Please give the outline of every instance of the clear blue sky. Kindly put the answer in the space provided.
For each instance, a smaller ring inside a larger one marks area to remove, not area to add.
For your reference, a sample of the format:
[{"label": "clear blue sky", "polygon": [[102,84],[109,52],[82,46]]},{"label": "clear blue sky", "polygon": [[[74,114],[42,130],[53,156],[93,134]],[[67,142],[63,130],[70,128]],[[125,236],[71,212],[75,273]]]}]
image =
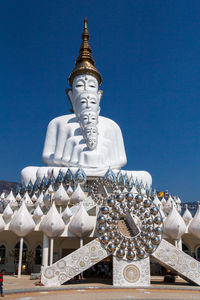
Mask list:
[{"label": "clear blue sky", "polygon": [[42,164],[41,156],[47,125],[52,118],[68,113],[70,106],[64,92],[68,86],[67,79],[74,66],[80,45],[84,17],[88,16],[90,41],[97,67],[103,76],[102,88],[104,92],[101,105],[101,114],[115,120],[120,126],[123,133],[128,161],[126,168],[130,170],[148,170],[153,178],[153,185],[160,190],[168,188],[170,193],[179,195],[182,201],[190,201],[199,200],[200,167],[200,1],[178,1],[112,0],[102,1],[48,0],[11,1],[1,0],[0,5],[0,34],[1,38],[0,57],[0,97],[1,101],[0,118],[1,141],[0,146],[0,180],[20,181],[20,170],[26,166]]}]

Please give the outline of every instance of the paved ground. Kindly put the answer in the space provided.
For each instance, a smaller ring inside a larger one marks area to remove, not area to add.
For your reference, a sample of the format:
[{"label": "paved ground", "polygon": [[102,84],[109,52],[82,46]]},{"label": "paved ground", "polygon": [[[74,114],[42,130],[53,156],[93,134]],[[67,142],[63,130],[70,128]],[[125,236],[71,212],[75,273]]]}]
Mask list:
[{"label": "paved ground", "polygon": [[156,299],[160,299],[164,300],[173,299],[179,300],[200,299],[200,287],[190,285],[182,279],[177,279],[175,284],[163,284],[163,277],[153,277],[151,287],[149,288],[128,288],[124,289],[118,288],[113,288],[110,281],[105,279],[100,282],[96,280],[96,281],[87,280],[70,282],[69,284],[63,285],[59,288],[52,288],[38,287],[36,284],[38,280],[30,280],[30,276],[23,276],[19,279],[13,276],[4,276],[4,290],[6,299],[27,300],[55,300],[58,296],[60,300],[69,300],[67,299],[74,300],[94,300],[98,299],[105,300],[110,299],[115,300],[115,299],[119,300]]}]

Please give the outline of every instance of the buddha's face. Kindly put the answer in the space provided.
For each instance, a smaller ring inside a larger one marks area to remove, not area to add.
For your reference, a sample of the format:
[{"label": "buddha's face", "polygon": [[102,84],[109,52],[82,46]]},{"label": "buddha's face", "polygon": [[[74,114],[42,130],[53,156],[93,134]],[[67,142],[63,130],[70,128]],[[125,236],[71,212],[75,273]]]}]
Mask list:
[{"label": "buddha's face", "polygon": [[98,90],[98,83],[96,78],[90,75],[79,75],[74,78],[72,89],[73,93],[73,94],[75,97],[81,93],[86,92],[84,91],[90,92],[96,94],[97,94]]},{"label": "buddha's face", "polygon": [[88,136],[93,136],[97,134],[97,130],[96,126],[86,126],[84,129],[84,133]]},{"label": "buddha's face", "polygon": [[98,116],[97,113],[90,110],[84,110],[80,115],[80,122],[81,126],[85,126],[89,124],[92,124],[97,125],[98,120]]},{"label": "buddha's face", "polygon": [[96,78],[90,75],[79,75],[74,78],[73,82],[72,89],[68,94],[70,98],[75,114],[79,117],[82,111],[86,109],[98,113],[99,111],[99,105],[101,96],[101,92],[98,91],[98,82]]},{"label": "buddha's face", "polygon": [[87,145],[90,150],[94,150],[96,148],[98,141],[98,134],[97,127],[94,125],[88,125],[86,126],[85,126],[83,130],[83,134],[85,141]]}]

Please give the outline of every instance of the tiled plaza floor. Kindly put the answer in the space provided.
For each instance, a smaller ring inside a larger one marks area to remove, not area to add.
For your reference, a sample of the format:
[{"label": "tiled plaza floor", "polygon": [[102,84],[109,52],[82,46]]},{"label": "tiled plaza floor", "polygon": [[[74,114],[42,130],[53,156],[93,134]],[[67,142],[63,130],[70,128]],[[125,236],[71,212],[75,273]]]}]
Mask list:
[{"label": "tiled plaza floor", "polygon": [[192,299],[200,299],[200,287],[191,285],[182,279],[178,278],[175,284],[167,284],[163,282],[163,277],[152,277],[152,282],[150,288],[113,288],[111,284],[111,280],[103,279],[99,280],[95,279],[92,280],[74,281],[57,288],[48,288],[35,285],[39,280],[30,280],[30,277],[24,275],[19,279],[14,276],[4,276],[4,290],[6,299],[27,300],[49,300],[59,298],[59,300],[80,300],[94,300],[98,299],[105,300],[120,300],[155,299],[159,300],[160,299],[164,300],[173,299],[179,300]]}]

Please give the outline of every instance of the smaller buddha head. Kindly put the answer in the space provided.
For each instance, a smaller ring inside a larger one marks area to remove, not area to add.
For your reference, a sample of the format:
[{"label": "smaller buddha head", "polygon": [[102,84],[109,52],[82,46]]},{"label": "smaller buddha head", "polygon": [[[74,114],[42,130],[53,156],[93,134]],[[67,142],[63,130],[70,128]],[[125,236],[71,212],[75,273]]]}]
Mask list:
[{"label": "smaller buddha head", "polygon": [[84,126],[83,131],[83,136],[86,144],[90,150],[94,150],[96,148],[98,141],[98,131],[96,125],[91,124],[87,124],[89,125]]},{"label": "smaller buddha head", "polygon": [[91,124],[97,125],[98,121],[98,114],[95,112],[91,110],[87,110],[87,109],[83,111],[82,112],[80,115],[79,119],[80,125],[81,127],[85,127],[86,125]]},{"label": "smaller buddha head", "polygon": [[102,93],[103,92],[98,90],[98,82],[96,78],[94,76],[90,75],[81,75],[83,74],[76,76],[73,81],[72,88],[72,90],[68,90],[67,93],[71,103],[74,111],[77,117],[79,117],[82,112],[86,109],[88,109],[99,114],[100,110],[99,106],[102,94]]}]

